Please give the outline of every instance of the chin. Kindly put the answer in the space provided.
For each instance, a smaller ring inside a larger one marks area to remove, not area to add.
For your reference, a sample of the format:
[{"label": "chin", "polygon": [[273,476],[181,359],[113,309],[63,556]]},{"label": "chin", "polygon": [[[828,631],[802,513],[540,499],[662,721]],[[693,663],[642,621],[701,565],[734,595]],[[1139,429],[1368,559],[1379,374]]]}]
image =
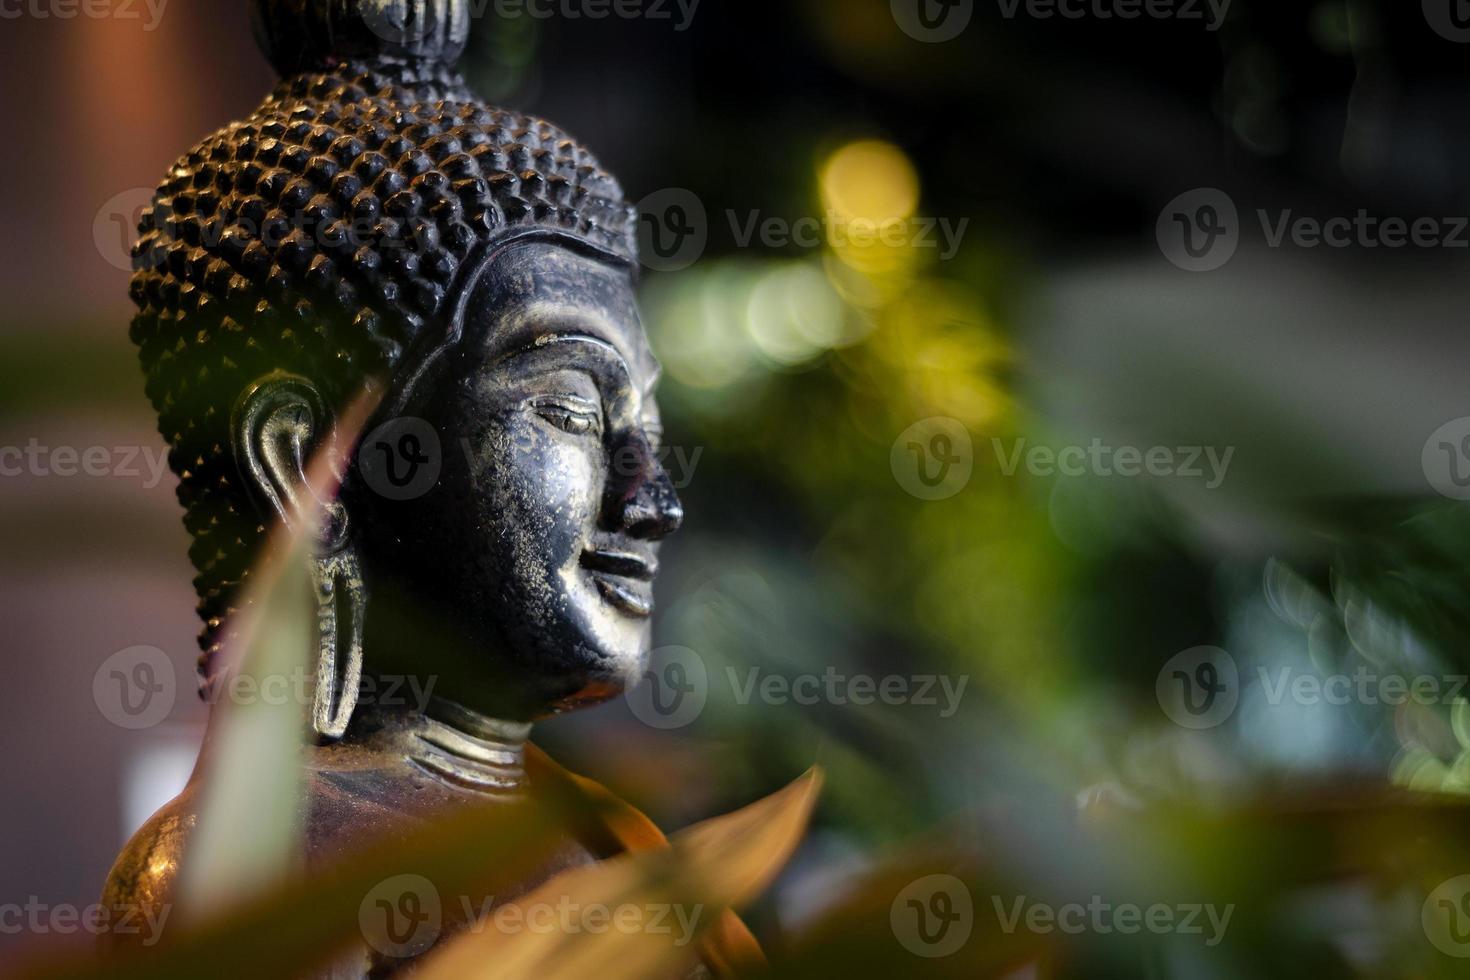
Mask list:
[{"label": "chin", "polygon": [[649,661],[650,633],[646,623],[618,630],[625,642],[614,646],[607,643],[608,630],[584,633],[584,641],[580,646],[579,677],[572,693],[553,699],[552,710],[557,713],[602,703],[617,698],[640,681]]}]

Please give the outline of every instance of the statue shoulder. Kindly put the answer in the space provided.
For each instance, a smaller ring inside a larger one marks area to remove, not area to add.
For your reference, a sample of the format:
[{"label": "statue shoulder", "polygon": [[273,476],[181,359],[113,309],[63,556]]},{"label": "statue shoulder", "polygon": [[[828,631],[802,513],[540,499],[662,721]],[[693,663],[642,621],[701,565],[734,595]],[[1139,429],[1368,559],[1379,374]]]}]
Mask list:
[{"label": "statue shoulder", "polygon": [[181,793],[152,816],[131,838],[114,863],[103,890],[102,905],[113,912],[156,917],[171,907],[174,883],[187,840],[196,822],[195,789],[191,782]]}]

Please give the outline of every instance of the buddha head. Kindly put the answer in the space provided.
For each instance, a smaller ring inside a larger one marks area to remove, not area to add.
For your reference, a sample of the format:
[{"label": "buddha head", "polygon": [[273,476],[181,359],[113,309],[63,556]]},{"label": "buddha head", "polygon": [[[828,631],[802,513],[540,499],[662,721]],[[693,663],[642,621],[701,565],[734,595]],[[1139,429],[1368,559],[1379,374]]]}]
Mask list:
[{"label": "buddha head", "polygon": [[323,624],[313,725],[324,740],[342,736],[352,718],[358,670],[433,678],[436,693],[476,712],[521,721],[613,697],[642,672],[647,654],[658,543],[681,525],[681,505],[657,458],[660,424],[653,392],[658,373],[636,306],[636,217],[617,183],[584,147],[547,122],[482,104],[453,69],[468,36],[468,4],[455,0],[251,0],[256,36],[283,79],[253,114],[207,138],[172,167],[141,222],[131,293],[139,309],[131,328],[179,484],[203,620],[201,675],[207,692],[273,525],[301,520],[310,505],[306,461],[334,442],[341,413],[366,389],[375,404],[317,539],[313,565]]}]

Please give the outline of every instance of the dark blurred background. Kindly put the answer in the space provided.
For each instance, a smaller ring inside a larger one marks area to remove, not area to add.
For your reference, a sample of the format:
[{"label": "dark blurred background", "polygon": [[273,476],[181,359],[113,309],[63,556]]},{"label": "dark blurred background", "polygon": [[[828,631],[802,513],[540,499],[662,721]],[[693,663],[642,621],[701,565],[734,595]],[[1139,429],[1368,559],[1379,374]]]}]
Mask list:
[{"label": "dark blurred background", "polygon": [[[1470,46],[1433,2],[1233,0],[1221,24],[1205,3],[1186,5],[1205,19],[1035,16],[1036,5],[980,0],[948,9],[969,21],[953,40],[926,39],[900,0],[701,1],[689,19],[672,3],[665,18],[482,17],[465,69],[487,98],[549,117],[588,143],[656,222],[688,217],[697,261],[648,261],[644,314],[667,373],[662,399],[689,519],[667,557],[655,672],[678,661],[703,707],[664,725],[624,703],[546,724],[538,737],[569,767],[600,777],[671,827],[738,806],[820,760],[831,775],[816,832],[755,922],[778,942],[894,842],[961,808],[1004,808],[1016,795],[1228,798],[1258,786],[1350,776],[1460,792],[1470,785],[1454,704],[1330,706],[1274,703],[1253,679],[1258,665],[1350,674],[1357,666],[1449,678],[1466,666],[1465,525],[1430,436],[1470,414],[1463,383],[1470,202]],[[0,237],[0,447],[98,447],[135,453],[136,475],[7,474],[0,482],[0,714],[8,804],[0,818],[0,902],[91,903],[122,841],[187,778],[206,712],[193,695],[194,599],[173,480],[148,471],[162,451],[127,334],[127,228],[168,165],[209,131],[248,113],[274,82],[252,42],[245,4],[171,0],[158,18],[5,16],[0,207],[12,231]],[[1004,463],[1017,447],[1093,445],[1229,451],[1222,476],[1064,476]],[[1230,652],[1245,682],[1233,717],[1206,733],[1173,724],[1155,696],[1155,679],[1176,654],[1207,644]],[[109,722],[93,698],[93,676],[112,653],[142,644],[166,651],[177,672],[178,701],[163,723],[133,731]],[[741,693],[750,678],[824,676],[940,678],[962,695],[947,715],[941,704],[795,704]],[[1438,244],[1272,247],[1268,229],[1283,218],[1354,218],[1434,219]],[[1222,266],[1189,272],[1165,232],[1223,197],[1237,210],[1224,235],[1239,247]],[[909,445],[953,449],[964,472],[939,500],[904,467]],[[839,232],[855,219],[932,223],[937,239],[856,245]],[[744,229],[766,220],[823,219],[825,234],[805,245]]]}]

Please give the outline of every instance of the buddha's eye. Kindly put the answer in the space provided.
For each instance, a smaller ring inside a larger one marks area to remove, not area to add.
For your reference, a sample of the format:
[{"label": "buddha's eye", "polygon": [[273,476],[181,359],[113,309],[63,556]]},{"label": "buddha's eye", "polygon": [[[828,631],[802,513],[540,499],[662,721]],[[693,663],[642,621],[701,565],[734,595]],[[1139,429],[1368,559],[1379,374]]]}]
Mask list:
[{"label": "buddha's eye", "polygon": [[599,406],[585,399],[572,396],[554,396],[534,400],[530,406],[541,417],[558,428],[572,435],[601,435],[602,417]]}]

